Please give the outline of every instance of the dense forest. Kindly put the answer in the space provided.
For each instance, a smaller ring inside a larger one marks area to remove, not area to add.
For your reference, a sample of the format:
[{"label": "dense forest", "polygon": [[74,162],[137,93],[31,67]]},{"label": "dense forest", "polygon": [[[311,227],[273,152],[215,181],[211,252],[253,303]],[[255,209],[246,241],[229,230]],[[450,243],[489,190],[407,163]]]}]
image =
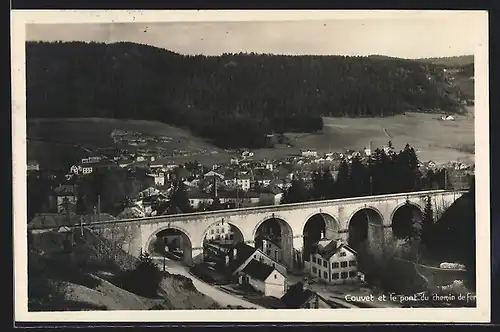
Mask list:
[{"label": "dense forest", "polygon": [[449,112],[460,112],[461,91],[447,83],[446,76],[439,65],[393,58],[330,56],[288,56],[261,54],[225,54],[221,56],[185,56],[154,47],[131,43],[117,43],[113,44],[72,42],[27,42],[26,48],[27,92],[27,117],[56,118],[92,117],[155,120],[190,129],[195,134],[209,139],[219,146],[257,148],[269,145],[268,134],[285,132],[311,132],[323,130],[322,116],[375,117],[390,116],[408,111],[431,111],[439,109]]}]

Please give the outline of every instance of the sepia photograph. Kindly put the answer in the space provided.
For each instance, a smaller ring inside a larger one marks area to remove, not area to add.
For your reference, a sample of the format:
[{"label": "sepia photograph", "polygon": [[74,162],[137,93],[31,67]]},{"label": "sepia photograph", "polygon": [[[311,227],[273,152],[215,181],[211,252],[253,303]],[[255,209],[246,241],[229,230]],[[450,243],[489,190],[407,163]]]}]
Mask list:
[{"label": "sepia photograph", "polygon": [[47,12],[13,13],[13,106],[14,232],[17,316],[27,320],[57,320],[226,321],[270,320],[291,321],[482,321],[489,320],[489,221],[487,12],[430,12],[336,12],[238,11],[232,15],[215,11]]}]

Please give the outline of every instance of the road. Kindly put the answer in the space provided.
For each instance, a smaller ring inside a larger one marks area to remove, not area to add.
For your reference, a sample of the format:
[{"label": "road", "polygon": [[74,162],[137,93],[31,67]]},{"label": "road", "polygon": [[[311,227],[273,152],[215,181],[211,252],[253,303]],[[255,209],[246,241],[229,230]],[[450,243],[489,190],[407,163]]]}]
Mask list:
[{"label": "road", "polygon": [[[263,307],[245,300],[239,297],[225,292],[195,277],[189,272],[189,268],[176,261],[167,259],[166,262],[166,268],[167,272],[184,276],[191,279],[198,291],[211,298],[222,306],[241,306],[246,308],[267,309]],[[161,269],[163,265],[163,258],[153,258]]]}]

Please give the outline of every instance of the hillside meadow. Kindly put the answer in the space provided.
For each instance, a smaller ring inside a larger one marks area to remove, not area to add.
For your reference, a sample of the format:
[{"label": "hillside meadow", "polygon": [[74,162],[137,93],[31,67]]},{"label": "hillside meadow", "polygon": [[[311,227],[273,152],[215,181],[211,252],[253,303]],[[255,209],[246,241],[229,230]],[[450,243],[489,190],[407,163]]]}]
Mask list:
[{"label": "hillside meadow", "polygon": [[[300,153],[301,149],[315,149],[319,152],[340,151],[347,149],[362,149],[368,146],[371,140],[373,149],[384,145],[391,141],[396,149],[402,149],[407,143],[416,148],[420,159],[424,161],[431,160],[440,163],[458,159],[473,160],[474,138],[474,110],[471,106],[467,115],[455,115],[455,121],[443,121],[436,119],[443,114],[407,113],[386,118],[324,118],[324,129],[322,133],[286,134],[293,146],[278,145],[274,148],[254,150],[256,158],[277,159]],[[115,129],[136,131],[152,135],[162,135],[172,137],[172,142],[156,144],[168,151],[181,150],[191,151],[191,155],[164,158],[160,161],[180,163],[195,159],[204,164],[208,165],[219,162],[226,162],[230,157],[236,155],[216,147],[206,140],[195,136],[186,130],[155,121],[85,118],[83,119],[29,119],[27,127],[28,137],[76,144],[92,148],[101,148],[114,146],[110,134]],[[28,159],[38,160],[42,165],[71,163],[71,159],[79,158],[87,153],[81,148],[47,142],[28,141]]]}]

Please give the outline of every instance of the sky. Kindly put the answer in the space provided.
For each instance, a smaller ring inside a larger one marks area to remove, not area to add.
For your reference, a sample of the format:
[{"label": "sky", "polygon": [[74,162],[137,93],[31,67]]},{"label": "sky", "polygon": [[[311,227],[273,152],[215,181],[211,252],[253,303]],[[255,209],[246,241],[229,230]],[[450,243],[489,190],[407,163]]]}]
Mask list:
[{"label": "sky", "polygon": [[451,17],[441,19],[432,18],[396,19],[349,19],[298,21],[238,22],[175,22],[153,23],[120,23],[28,24],[26,30],[26,38],[30,41],[87,41],[108,42],[128,41],[155,46],[183,54],[219,55],[223,53],[247,52],[298,55],[305,54],[328,55],[364,55],[377,54],[411,59],[420,58],[454,56],[475,54],[479,26]]}]

